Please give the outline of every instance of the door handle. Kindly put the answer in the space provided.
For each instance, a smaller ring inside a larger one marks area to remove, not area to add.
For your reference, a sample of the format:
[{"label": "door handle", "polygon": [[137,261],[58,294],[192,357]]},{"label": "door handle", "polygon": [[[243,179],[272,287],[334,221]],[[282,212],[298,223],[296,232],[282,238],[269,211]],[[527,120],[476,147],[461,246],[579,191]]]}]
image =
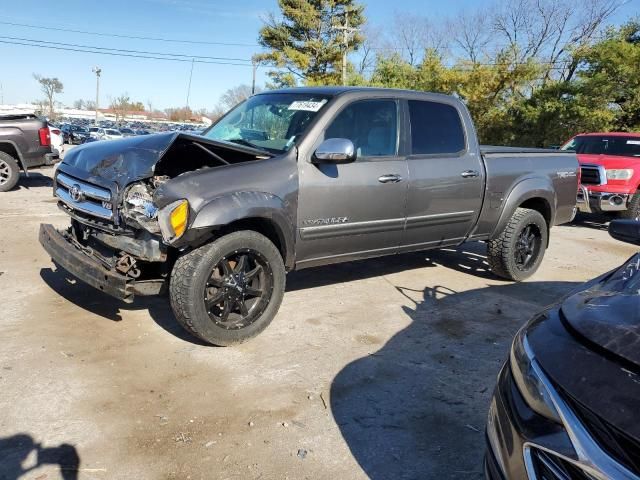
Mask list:
[{"label": "door handle", "polygon": [[378,180],[381,183],[397,183],[402,181],[402,177],[400,175],[396,174],[386,174],[379,177]]},{"label": "door handle", "polygon": [[461,175],[464,178],[470,178],[479,177],[479,175],[480,175],[478,171],[470,170],[469,170],[462,172]]}]

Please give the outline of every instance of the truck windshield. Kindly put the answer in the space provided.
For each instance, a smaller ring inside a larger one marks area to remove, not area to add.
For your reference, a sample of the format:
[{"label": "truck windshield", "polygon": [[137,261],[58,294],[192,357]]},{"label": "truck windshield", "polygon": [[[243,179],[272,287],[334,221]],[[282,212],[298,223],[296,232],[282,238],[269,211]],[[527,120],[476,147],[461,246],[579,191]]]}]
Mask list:
[{"label": "truck windshield", "polygon": [[624,136],[603,135],[601,136],[577,136],[561,147],[561,150],[573,150],[578,154],[606,155],[634,157],[640,157],[640,137]]},{"label": "truck windshield", "polygon": [[273,93],[253,96],[230,111],[208,130],[203,133],[205,137],[215,140],[226,141],[268,151],[274,153],[281,153],[289,150],[301,136],[318,113],[329,100],[329,96],[297,93],[293,94],[285,93]]}]

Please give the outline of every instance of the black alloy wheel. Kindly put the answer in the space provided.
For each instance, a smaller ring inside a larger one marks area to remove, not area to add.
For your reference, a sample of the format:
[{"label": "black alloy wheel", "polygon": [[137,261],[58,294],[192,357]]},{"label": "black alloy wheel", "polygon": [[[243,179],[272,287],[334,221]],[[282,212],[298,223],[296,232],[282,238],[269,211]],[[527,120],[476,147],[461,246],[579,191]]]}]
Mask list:
[{"label": "black alloy wheel", "polygon": [[521,232],[517,239],[514,251],[515,263],[517,268],[522,271],[527,271],[536,260],[539,253],[542,240],[542,236],[536,224],[528,224]]},{"label": "black alloy wheel", "polygon": [[205,306],[210,319],[221,327],[227,329],[236,329],[243,328],[253,323],[264,311],[268,306],[273,288],[273,275],[270,264],[259,252],[249,249],[240,249],[223,258],[215,265],[205,286],[204,295]]}]

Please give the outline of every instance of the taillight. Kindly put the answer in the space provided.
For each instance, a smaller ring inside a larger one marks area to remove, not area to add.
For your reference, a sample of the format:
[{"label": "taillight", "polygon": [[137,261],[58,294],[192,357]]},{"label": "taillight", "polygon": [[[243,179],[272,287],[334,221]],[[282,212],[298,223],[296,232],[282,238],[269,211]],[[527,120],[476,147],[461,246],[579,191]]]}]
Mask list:
[{"label": "taillight", "polygon": [[50,146],[51,144],[50,137],[50,133],[48,127],[44,127],[40,129],[39,130],[39,137],[40,145],[43,146]]}]

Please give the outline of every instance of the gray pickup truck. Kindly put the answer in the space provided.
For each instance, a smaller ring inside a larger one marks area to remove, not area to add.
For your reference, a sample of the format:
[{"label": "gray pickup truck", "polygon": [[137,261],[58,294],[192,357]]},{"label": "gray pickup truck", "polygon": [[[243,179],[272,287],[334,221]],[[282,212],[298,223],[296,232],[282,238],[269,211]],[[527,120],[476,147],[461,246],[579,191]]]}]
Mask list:
[{"label": "gray pickup truck", "polygon": [[82,281],[127,302],[137,295],[159,294],[167,287],[176,319],[194,335],[212,344],[228,345],[244,341],[262,332],[275,316],[284,295],[286,271],[378,256],[458,245],[467,241],[487,241],[489,264],[496,275],[519,282],[537,271],[547,247],[550,227],[571,220],[576,204],[578,163],[574,153],[548,150],[479,146],[470,116],[462,101],[445,95],[382,89],[329,87],[270,91],[252,97],[229,112],[201,136],[169,133],[91,144],[73,149],[60,165],[53,185],[60,208],[72,218],[70,228],[60,232],[50,225],[41,225],[40,242],[56,263]]},{"label": "gray pickup truck", "polygon": [[57,161],[57,154],[52,153],[50,136],[50,132],[46,121],[32,114],[17,114],[7,115],[0,115],[0,193],[10,190],[18,183],[21,169],[28,176],[28,169],[46,165],[51,165]]}]

